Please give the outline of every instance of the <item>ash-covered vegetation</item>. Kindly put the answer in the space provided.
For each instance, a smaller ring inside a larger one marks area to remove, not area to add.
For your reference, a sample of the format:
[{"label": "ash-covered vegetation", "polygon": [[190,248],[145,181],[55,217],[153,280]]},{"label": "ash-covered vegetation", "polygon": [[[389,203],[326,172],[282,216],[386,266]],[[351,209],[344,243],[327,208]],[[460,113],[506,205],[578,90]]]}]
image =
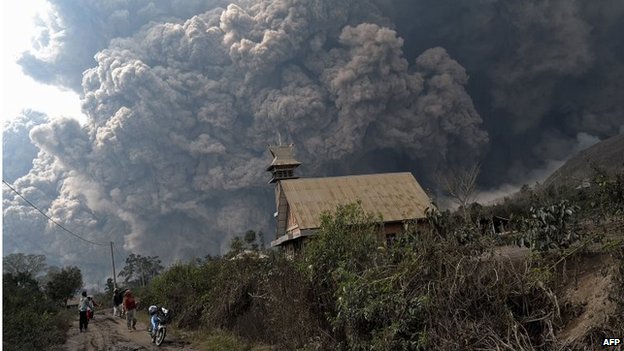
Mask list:
[{"label": "ash-covered vegetation", "polygon": [[66,309],[67,303],[81,287],[83,283],[81,271],[76,267],[46,267],[44,255],[27,255],[19,253],[3,256],[3,294],[2,311],[3,349],[20,351],[43,350],[58,350],[65,341],[71,318],[78,318],[78,312],[77,308]]},{"label": "ash-covered vegetation", "polygon": [[[226,342],[230,349],[311,350],[546,350],[562,348],[594,349],[603,338],[624,335],[624,323],[617,318],[624,313],[624,174],[612,175],[596,172],[588,187],[529,187],[499,204],[485,207],[474,205],[467,211],[429,213],[427,226],[414,225],[390,245],[375,240],[380,219],[363,213],[357,204],[342,207],[323,217],[321,229],[298,256],[290,259],[279,252],[262,249],[251,233],[237,241],[227,256],[176,264],[154,279],[148,287],[146,301],[163,304],[175,311],[177,327],[192,330],[203,336],[203,345],[207,348]],[[604,304],[610,306],[603,321],[580,331],[570,327],[588,306],[576,303],[568,294],[582,283],[584,265],[589,260],[605,263],[594,274],[609,280]],[[489,230],[486,221],[494,216],[509,218],[504,234]],[[501,245],[528,246],[528,254],[515,257],[500,255]]]}]

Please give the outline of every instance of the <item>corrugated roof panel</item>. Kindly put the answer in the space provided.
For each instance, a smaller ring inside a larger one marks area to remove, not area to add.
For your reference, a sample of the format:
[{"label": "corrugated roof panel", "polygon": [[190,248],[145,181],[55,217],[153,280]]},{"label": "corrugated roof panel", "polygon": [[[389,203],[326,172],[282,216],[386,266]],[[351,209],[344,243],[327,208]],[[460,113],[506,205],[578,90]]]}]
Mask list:
[{"label": "corrugated roof panel", "polygon": [[283,180],[282,185],[284,192],[302,230],[316,228],[320,225],[320,215],[325,211],[334,211],[337,206],[360,201],[364,210],[373,215],[381,214],[385,221],[398,221],[425,217],[425,210],[432,205],[430,200],[411,173],[392,173],[354,176],[301,179]]}]

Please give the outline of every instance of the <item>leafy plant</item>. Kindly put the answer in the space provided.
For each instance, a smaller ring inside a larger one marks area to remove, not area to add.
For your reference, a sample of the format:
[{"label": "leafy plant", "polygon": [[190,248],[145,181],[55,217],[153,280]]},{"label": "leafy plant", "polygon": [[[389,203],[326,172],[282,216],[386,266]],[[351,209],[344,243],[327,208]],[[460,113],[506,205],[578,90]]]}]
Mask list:
[{"label": "leafy plant", "polygon": [[68,320],[70,316],[59,308],[55,302],[49,300],[40,288],[38,282],[28,273],[20,273],[16,274],[6,273],[3,277],[3,349],[23,351],[36,350],[47,350],[53,346],[62,344],[66,338],[66,333],[69,327]]},{"label": "leafy plant", "polygon": [[74,296],[78,290],[82,287],[83,283],[81,271],[78,267],[71,266],[61,269],[59,272],[51,274],[45,288],[46,293],[49,298],[61,306],[65,306],[67,300]]},{"label": "leafy plant", "polygon": [[624,172],[620,172],[612,176],[602,169],[598,167],[594,167],[594,175],[592,181],[594,188],[590,200],[590,204],[592,208],[597,210],[599,215],[603,217],[616,216],[624,214]]},{"label": "leafy plant", "polygon": [[[308,279],[312,290],[312,294],[318,314],[332,316],[336,314],[336,295],[340,287],[341,275],[350,274],[359,274],[373,264],[379,244],[377,237],[380,232],[379,219],[365,213],[358,202],[344,206],[339,206],[334,213],[324,213],[321,217],[321,225],[317,233],[306,246],[304,251],[298,262],[301,271]],[[333,329],[339,329],[335,325]]]},{"label": "leafy plant", "polygon": [[539,252],[546,252],[552,249],[564,249],[569,247],[574,243],[580,241],[580,233],[577,232],[575,226],[577,219],[575,215],[579,208],[578,206],[571,204],[566,199],[548,206],[538,207],[531,207],[529,211],[530,217],[521,220],[521,234],[518,244]]}]

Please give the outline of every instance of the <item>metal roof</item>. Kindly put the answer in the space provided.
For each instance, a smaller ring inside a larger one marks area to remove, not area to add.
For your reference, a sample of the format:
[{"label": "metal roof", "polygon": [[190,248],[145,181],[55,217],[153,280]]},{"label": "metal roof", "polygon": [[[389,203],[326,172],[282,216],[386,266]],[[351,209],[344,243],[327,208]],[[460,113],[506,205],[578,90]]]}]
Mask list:
[{"label": "metal roof", "polygon": [[292,212],[301,230],[316,228],[320,227],[320,215],[325,211],[334,212],[338,205],[344,205],[360,201],[365,212],[374,215],[380,214],[385,222],[399,221],[420,218],[424,218],[426,209],[433,206],[429,198],[410,172],[392,173],[335,177],[295,179],[281,181],[281,185]]}]

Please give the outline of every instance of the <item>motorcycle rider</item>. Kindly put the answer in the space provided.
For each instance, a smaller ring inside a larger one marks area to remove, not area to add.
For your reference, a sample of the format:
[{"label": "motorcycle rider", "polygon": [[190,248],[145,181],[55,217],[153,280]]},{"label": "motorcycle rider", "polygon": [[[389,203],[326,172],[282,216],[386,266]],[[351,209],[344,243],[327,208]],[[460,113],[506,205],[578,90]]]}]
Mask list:
[{"label": "motorcycle rider", "polygon": [[148,309],[148,310],[150,317],[151,326],[150,327],[150,331],[152,338],[152,343],[155,343],[156,337],[157,326],[159,321],[158,314],[158,307],[155,305],[151,305]]}]

